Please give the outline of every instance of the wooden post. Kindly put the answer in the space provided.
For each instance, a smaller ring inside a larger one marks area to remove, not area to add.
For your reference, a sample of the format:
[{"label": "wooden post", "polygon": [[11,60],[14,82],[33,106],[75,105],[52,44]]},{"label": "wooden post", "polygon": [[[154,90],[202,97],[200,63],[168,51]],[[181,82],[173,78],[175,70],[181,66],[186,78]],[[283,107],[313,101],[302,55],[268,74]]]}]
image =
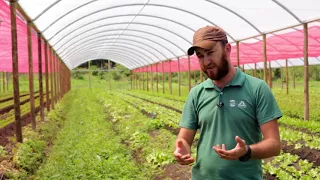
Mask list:
[{"label": "wooden post", "polygon": [[3,79],[2,77],[3,81],[3,92],[5,92],[5,83],[6,85],[5,80],[5,72],[1,73],[3,74]]},{"label": "wooden post", "polygon": [[130,73],[131,79],[131,91],[133,88],[133,74],[131,69]]},{"label": "wooden post", "polygon": [[141,67],[140,67],[137,72],[137,77],[138,89],[141,90],[142,90],[141,79]]},{"label": "wooden post", "polygon": [[242,71],[245,72],[244,64],[242,64]]},{"label": "wooden post", "polygon": [[136,76],[136,72],[133,73],[134,85],[134,89],[137,90],[137,85]]},{"label": "wooden post", "polygon": [[293,86],[295,90],[295,69],[293,65],[292,68],[292,72]]},{"label": "wooden post", "polygon": [[288,96],[289,92],[289,79],[288,66],[288,61],[286,58],[286,93]]},{"label": "wooden post", "polygon": [[141,82],[140,71],[140,67],[139,70],[137,73],[137,77],[138,81],[137,80],[138,84],[138,89],[141,90]]},{"label": "wooden post", "polygon": [[139,73],[137,68],[137,71],[135,73],[135,79],[136,85],[136,89],[139,90]]},{"label": "wooden post", "polygon": [[47,111],[50,111],[49,91],[49,76],[48,72],[49,74],[48,69],[48,44],[49,43],[45,42],[45,71],[46,87],[46,105]]},{"label": "wooden post", "polygon": [[148,65],[147,65],[146,69],[147,67],[146,76],[147,76],[146,79],[146,86],[147,84],[146,88],[148,92],[149,90],[149,67]]},{"label": "wooden post", "polygon": [[163,95],[165,93],[165,89],[164,80],[164,61],[162,61],[162,81],[163,91]]},{"label": "wooden post", "polygon": [[16,140],[21,143],[23,142],[22,135],[22,131],[20,115],[20,95],[19,88],[18,59],[18,54],[17,35],[16,15],[17,0],[10,0],[10,7],[11,23],[11,27],[12,47],[12,69],[13,77],[14,105],[15,117],[15,121],[16,129],[15,127],[16,133]]},{"label": "wooden post", "polygon": [[142,67],[140,68],[139,77],[139,86],[140,90],[143,90],[143,74]]},{"label": "wooden post", "polygon": [[44,121],[44,110],[43,103],[44,105],[43,100],[43,92],[42,75],[42,58],[41,39],[41,35],[42,34],[38,33],[38,54],[39,70],[39,90],[40,106],[40,115],[41,121]]},{"label": "wooden post", "polygon": [[237,54],[237,65],[240,70],[240,61],[239,48],[239,41],[236,42]]},{"label": "wooden post", "polygon": [[62,60],[60,58],[59,64],[59,68],[60,72],[59,70],[60,74],[59,72],[60,76],[60,86],[61,92],[60,90],[61,94],[60,92],[61,100],[64,94],[63,81],[63,79],[64,77],[62,64]]},{"label": "wooden post", "polygon": [[143,86],[143,90],[145,90],[145,76],[144,78],[145,72],[142,71],[142,76]]},{"label": "wooden post", "polygon": [[60,101],[59,100],[59,96],[60,92],[59,91],[59,71],[58,67],[59,63],[59,58],[57,54],[56,55],[55,67],[56,69],[56,102]]},{"label": "wooden post", "polygon": [[109,79],[109,85],[110,91],[112,89],[112,85],[111,80],[112,82],[111,71],[111,63],[109,59],[108,61],[108,65]]},{"label": "wooden post", "polygon": [[67,83],[67,70],[64,63],[62,64],[63,68],[63,81],[62,81],[64,89],[63,96],[66,94],[67,90],[67,85],[66,87]]},{"label": "wooden post", "polygon": [[[133,76],[134,74],[133,78],[134,76],[134,83],[135,85],[134,86],[137,91],[138,89],[138,82],[137,73],[137,69],[136,72],[134,72]],[[109,78],[110,80],[110,77]]]},{"label": "wooden post", "polygon": [[29,85],[30,103],[30,117],[32,125],[32,128],[35,132],[36,128],[35,112],[34,91],[33,74],[33,63],[32,46],[32,31],[31,22],[28,22],[27,25],[27,32],[28,38],[27,36],[28,44],[28,54],[29,72]]},{"label": "wooden post", "polygon": [[57,53],[56,70],[57,68],[56,78],[57,76],[57,103],[59,99],[60,101],[60,92],[61,94],[60,89],[60,68],[59,70],[60,59],[58,55]]},{"label": "wooden post", "polygon": [[60,99],[63,97],[62,88],[63,87],[62,82],[63,75],[62,68],[62,61],[59,57],[59,82],[60,92],[59,90],[60,94]]},{"label": "wooden post", "polygon": [[169,60],[169,83],[170,95],[172,95],[172,73],[171,64],[171,60]]},{"label": "wooden post", "polygon": [[140,75],[139,77],[140,74],[139,73],[140,69],[139,71],[140,67],[136,73],[136,77],[137,89],[140,90]]},{"label": "wooden post", "polygon": [[51,47],[50,50],[50,77],[51,93],[50,91],[51,95],[51,101],[50,99],[52,109],[55,109],[54,104],[54,81],[53,83],[54,79],[54,71],[53,60],[54,62],[53,57],[53,51]]},{"label": "wooden post", "polygon": [[280,68],[281,72],[280,70],[281,76],[281,87],[283,90],[283,68],[281,66]]},{"label": "wooden post", "polygon": [[135,89],[135,84],[134,73],[135,69],[134,68],[131,72],[132,84],[132,89]]},{"label": "wooden post", "polygon": [[6,81],[7,93],[9,90],[9,74],[10,76],[9,72],[6,72]]},{"label": "wooden post", "polygon": [[254,76],[257,77],[257,65],[258,64],[254,63]]},{"label": "wooden post", "polygon": [[271,61],[269,61],[269,85],[271,89],[272,87],[272,74]]},{"label": "wooden post", "polygon": [[55,51],[54,54],[54,62],[53,60],[54,66],[54,87],[55,91],[54,98],[54,102],[57,103],[57,72],[56,65],[57,57]]},{"label": "wooden post", "polygon": [[156,85],[157,89],[157,93],[158,91],[158,84],[159,80],[158,73],[159,75],[158,70],[158,62],[156,65],[156,74],[157,86]]},{"label": "wooden post", "polygon": [[188,56],[188,82],[189,92],[191,89],[191,83],[190,70],[190,56]]},{"label": "wooden post", "polygon": [[309,67],[308,58],[308,24],[306,23],[303,24],[304,30],[304,120],[309,120],[309,72],[308,65]]},{"label": "wooden post", "polygon": [[60,79],[61,74],[60,73],[60,58],[57,54],[57,59],[56,63],[57,69],[57,100],[60,100],[61,98]]},{"label": "wooden post", "polygon": [[263,34],[263,49],[264,63],[264,78],[265,82],[268,82],[267,77],[267,58],[266,43],[266,34]]},{"label": "wooden post", "polygon": [[151,75],[150,73],[151,77],[151,85],[152,93],[154,91],[153,84],[153,72],[152,63],[151,65],[151,73],[150,71]]},{"label": "wooden post", "polygon": [[193,71],[194,77],[194,85],[196,86],[197,85],[196,72],[197,71]]},{"label": "wooden post", "polygon": [[91,88],[91,61],[88,61],[88,71],[89,85],[90,90]]},{"label": "wooden post", "polygon": [[179,56],[177,60],[178,60],[178,95],[181,96],[181,80],[180,65],[180,61]]}]

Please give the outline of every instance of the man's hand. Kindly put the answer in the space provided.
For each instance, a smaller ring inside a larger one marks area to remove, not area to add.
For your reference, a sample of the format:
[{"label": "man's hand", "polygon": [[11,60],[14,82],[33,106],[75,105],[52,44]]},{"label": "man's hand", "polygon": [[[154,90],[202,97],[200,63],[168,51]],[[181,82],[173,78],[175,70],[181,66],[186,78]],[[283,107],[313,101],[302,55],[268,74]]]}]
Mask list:
[{"label": "man's hand", "polygon": [[221,148],[219,144],[213,147],[213,150],[222,158],[228,160],[237,160],[242,156],[248,151],[245,140],[241,139],[238,135],[237,137],[236,135],[235,140],[237,143],[236,147],[230,150],[226,150],[225,143],[224,145],[223,143]]},{"label": "man's hand", "polygon": [[192,157],[191,156],[190,151],[190,147],[186,141],[182,139],[178,139],[176,142],[176,148],[174,152],[174,156],[177,162],[182,165],[186,165],[190,164],[194,162],[194,158]]}]

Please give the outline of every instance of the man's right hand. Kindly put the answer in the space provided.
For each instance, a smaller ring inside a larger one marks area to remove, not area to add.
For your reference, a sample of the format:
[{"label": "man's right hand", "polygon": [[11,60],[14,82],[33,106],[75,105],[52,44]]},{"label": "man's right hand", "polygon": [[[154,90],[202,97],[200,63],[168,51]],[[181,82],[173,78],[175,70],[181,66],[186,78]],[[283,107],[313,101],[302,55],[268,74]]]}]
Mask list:
[{"label": "man's right hand", "polygon": [[191,157],[190,151],[190,147],[187,142],[183,139],[178,139],[176,142],[176,148],[174,152],[174,156],[176,161],[180,164],[182,165],[186,165],[190,164],[194,162],[194,159],[195,158]]}]

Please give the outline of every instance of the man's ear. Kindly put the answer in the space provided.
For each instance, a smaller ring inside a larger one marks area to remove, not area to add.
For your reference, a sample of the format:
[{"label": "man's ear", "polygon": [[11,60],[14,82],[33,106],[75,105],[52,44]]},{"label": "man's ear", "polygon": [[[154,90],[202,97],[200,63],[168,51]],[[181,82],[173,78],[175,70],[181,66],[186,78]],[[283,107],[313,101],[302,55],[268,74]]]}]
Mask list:
[{"label": "man's ear", "polygon": [[230,57],[231,53],[231,47],[230,43],[227,43],[225,46],[225,50],[227,55]]}]

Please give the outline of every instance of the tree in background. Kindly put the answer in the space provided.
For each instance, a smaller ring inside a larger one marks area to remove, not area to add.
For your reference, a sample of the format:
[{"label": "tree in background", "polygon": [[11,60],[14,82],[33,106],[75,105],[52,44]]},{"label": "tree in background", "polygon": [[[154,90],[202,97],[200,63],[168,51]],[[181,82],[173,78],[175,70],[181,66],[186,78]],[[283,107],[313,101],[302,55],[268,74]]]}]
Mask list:
[{"label": "tree in background", "polygon": [[71,74],[72,78],[77,79],[84,80],[84,76],[85,72],[80,71],[84,68],[75,68],[77,69],[73,69],[76,71],[72,71],[72,76]]},{"label": "tree in background", "polygon": [[119,64],[115,64],[115,65],[111,71],[112,76],[113,80],[118,81],[124,78],[127,79],[129,76],[130,78],[130,70],[127,68]]}]

